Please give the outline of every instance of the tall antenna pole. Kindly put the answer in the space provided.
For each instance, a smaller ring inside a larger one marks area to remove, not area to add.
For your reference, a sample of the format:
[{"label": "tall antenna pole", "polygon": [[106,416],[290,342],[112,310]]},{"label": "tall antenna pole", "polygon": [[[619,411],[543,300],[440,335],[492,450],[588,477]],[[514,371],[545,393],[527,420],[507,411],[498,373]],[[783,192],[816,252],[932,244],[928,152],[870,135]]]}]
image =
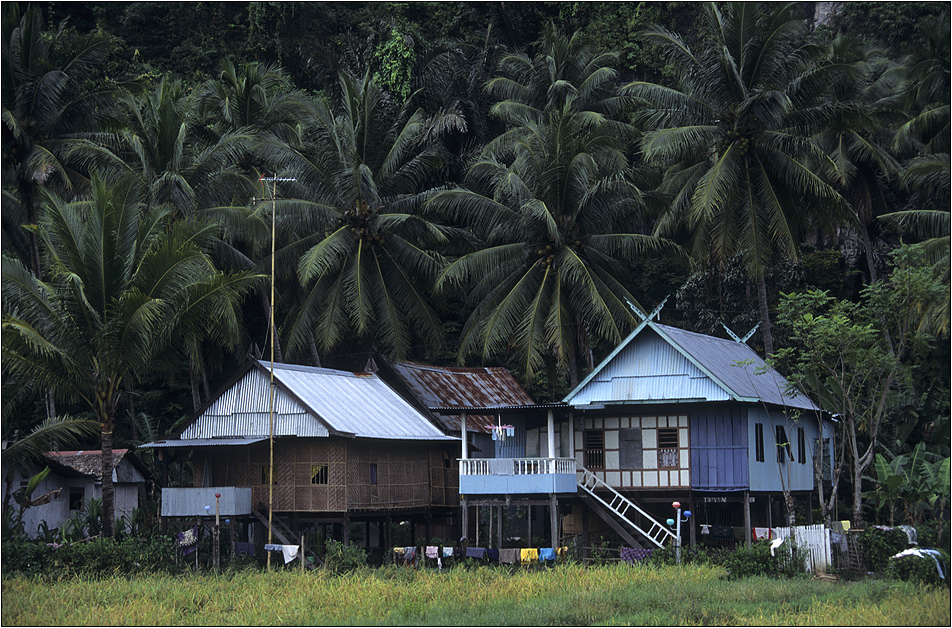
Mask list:
[{"label": "tall antenna pole", "polygon": [[[271,200],[272,204],[271,237],[271,263],[270,286],[269,321],[270,349],[270,375],[269,398],[269,463],[268,486],[268,545],[272,544],[273,496],[274,474],[274,379],[275,330],[274,315],[275,283],[276,221],[276,181],[296,181],[292,178],[263,177],[259,180],[272,182]],[[271,569],[271,552],[267,551],[267,569]]]}]

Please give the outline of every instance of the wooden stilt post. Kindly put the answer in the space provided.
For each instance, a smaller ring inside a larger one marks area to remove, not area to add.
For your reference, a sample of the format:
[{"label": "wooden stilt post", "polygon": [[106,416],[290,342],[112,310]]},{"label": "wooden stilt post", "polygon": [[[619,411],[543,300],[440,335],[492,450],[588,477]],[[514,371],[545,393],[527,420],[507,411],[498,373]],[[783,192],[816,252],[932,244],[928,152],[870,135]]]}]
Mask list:
[{"label": "wooden stilt post", "polygon": [[750,506],[749,491],[744,491],[743,496],[744,503],[743,505],[745,532],[745,543],[747,548],[751,547],[752,540],[751,536],[751,519]]},{"label": "wooden stilt post", "polygon": [[500,549],[503,547],[503,509],[501,505],[496,507],[497,515],[497,548]]}]

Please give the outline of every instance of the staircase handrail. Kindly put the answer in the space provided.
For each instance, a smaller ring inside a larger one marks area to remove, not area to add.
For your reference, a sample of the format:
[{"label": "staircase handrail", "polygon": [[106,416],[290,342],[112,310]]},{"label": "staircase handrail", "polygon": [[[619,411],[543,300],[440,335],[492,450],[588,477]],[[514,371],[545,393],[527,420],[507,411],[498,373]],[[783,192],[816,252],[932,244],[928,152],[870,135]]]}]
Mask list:
[{"label": "staircase handrail", "polygon": [[[659,522],[638,505],[601,480],[598,476],[583,466],[577,464],[577,470],[583,475],[583,480],[578,482],[579,487],[610,510],[622,517],[645,537],[659,547],[663,547],[663,543],[654,537],[659,535],[662,539],[669,538],[673,540],[677,537],[670,529]],[[637,512],[643,517],[652,523],[652,531],[658,530],[659,534],[654,536],[650,533],[645,531],[639,526],[595,492],[595,487],[601,488],[613,494],[618,499]],[[593,486],[589,487],[590,482]]]}]

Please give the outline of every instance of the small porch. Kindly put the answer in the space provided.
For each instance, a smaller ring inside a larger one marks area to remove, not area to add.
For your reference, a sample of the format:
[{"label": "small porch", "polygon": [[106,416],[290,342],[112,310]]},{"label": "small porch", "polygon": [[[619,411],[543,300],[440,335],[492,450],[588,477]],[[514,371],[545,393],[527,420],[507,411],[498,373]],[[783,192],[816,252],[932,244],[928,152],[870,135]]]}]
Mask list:
[{"label": "small porch", "polygon": [[575,458],[481,458],[477,459],[460,459],[460,495],[515,495],[538,494],[561,494],[577,492],[576,462]]}]

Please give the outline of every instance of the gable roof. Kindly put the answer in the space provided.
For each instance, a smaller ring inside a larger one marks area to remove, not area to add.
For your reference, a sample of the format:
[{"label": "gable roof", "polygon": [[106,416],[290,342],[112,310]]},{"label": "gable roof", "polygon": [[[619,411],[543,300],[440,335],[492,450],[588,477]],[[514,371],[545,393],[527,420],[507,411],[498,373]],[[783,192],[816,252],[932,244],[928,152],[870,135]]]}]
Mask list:
[{"label": "gable roof", "polygon": [[806,410],[820,410],[817,406],[803,394],[787,393],[788,382],[744,343],[714,337],[664,325],[648,320],[640,325],[563,400],[573,405],[603,402],[720,401],[760,402]]},{"label": "gable roof", "polygon": [[[443,440],[450,439],[376,375],[367,373],[354,373],[314,367],[274,363],[274,435],[326,437],[330,435],[380,439]],[[201,409],[194,420],[180,432],[180,439],[240,438],[267,437],[270,431],[270,393],[271,370],[269,362],[254,361],[245,368],[222,393]]]},{"label": "gable roof", "polygon": [[[500,367],[478,367],[472,368],[435,366],[406,361],[386,363],[409,390],[428,410],[458,408],[462,412],[469,408],[482,408],[498,406],[523,406],[535,404],[533,400],[519,384],[507,369]],[[493,415],[472,415],[467,422],[467,431],[490,432],[488,425],[495,422]],[[436,416],[446,430],[457,431],[461,429],[459,417],[439,412]]]},{"label": "gable roof", "polygon": [[[57,472],[64,471],[63,475],[77,475],[91,478],[97,480],[101,480],[101,470],[102,450],[78,450],[76,451],[51,451],[46,454],[51,463],[51,467],[56,467]],[[145,472],[138,460],[128,449],[114,449],[112,463],[113,481],[118,482],[143,482]],[[127,460],[128,464],[122,465],[123,460]]]}]

